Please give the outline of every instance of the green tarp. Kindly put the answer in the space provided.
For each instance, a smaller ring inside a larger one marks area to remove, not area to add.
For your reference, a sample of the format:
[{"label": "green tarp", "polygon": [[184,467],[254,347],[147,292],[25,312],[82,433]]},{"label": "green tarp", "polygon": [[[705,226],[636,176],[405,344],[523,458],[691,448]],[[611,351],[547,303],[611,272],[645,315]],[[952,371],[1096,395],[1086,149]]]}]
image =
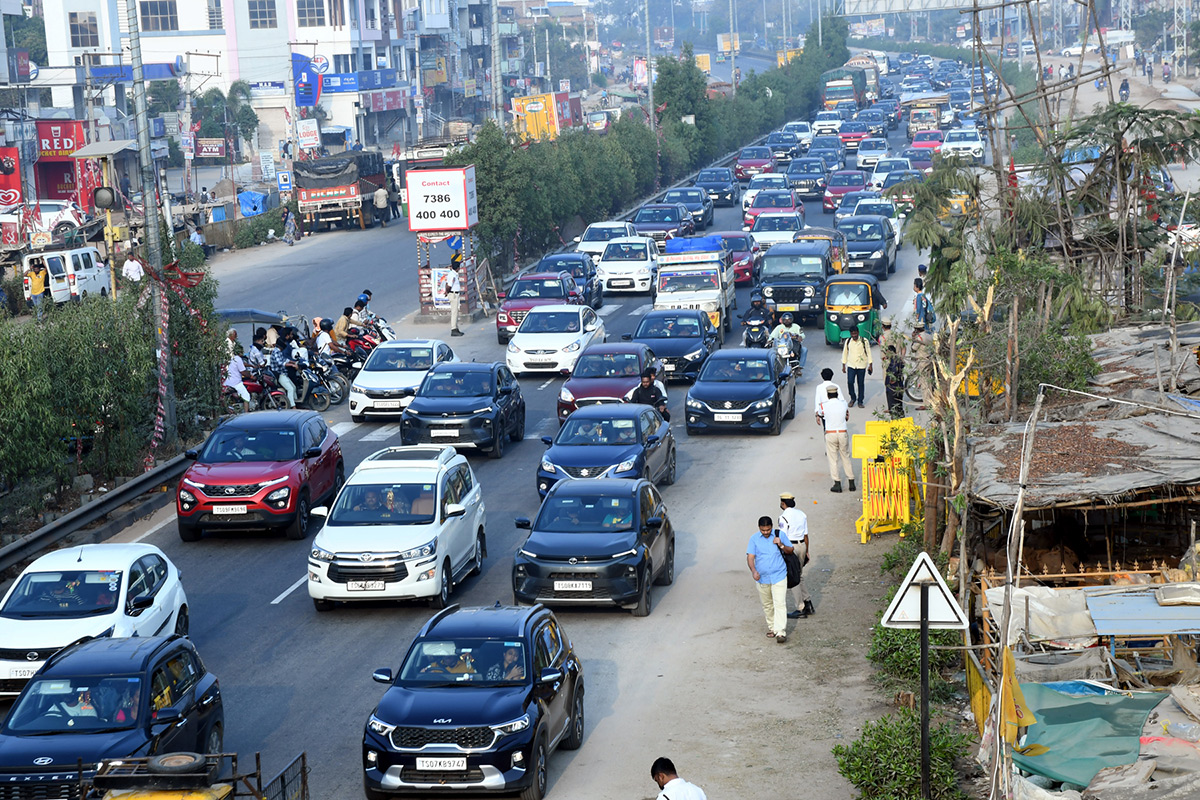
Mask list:
[{"label": "green tarp", "polygon": [[1038,721],[1028,729],[1025,745],[1040,744],[1049,751],[1035,757],[1013,752],[1013,762],[1026,771],[1080,786],[1087,786],[1098,771],[1105,767],[1131,764],[1138,758],[1142,731],[1151,710],[1163,700],[1166,695],[1149,692],[1136,692],[1131,695],[1120,694],[1077,696],[1068,695],[1037,683],[1022,683],[1021,687],[1027,704]]}]

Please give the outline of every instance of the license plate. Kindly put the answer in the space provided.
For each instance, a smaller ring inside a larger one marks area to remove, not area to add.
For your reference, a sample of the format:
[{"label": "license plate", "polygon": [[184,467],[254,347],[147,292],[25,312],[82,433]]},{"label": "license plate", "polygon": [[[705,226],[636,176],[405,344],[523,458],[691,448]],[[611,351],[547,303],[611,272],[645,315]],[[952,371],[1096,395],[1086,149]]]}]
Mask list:
[{"label": "license plate", "polygon": [[675,365],[668,363],[663,364],[664,371],[671,372],[675,371]]},{"label": "license plate", "polygon": [[861,261],[853,261],[849,262],[849,269],[860,269],[864,268],[865,262]]},{"label": "license plate", "polygon": [[799,308],[798,304],[778,304],[777,308],[781,311],[795,311]]},{"label": "license plate", "polygon": [[239,515],[247,513],[247,505],[215,505],[213,508],[213,513],[220,515]]},{"label": "license plate", "polygon": [[36,670],[35,668],[15,668],[10,671],[10,678],[17,679],[30,678],[35,674]]},{"label": "license plate", "polygon": [[432,437],[450,437],[457,438],[460,434],[459,429],[431,429],[430,433]]},{"label": "license plate", "polygon": [[416,758],[417,770],[432,770],[461,771],[466,770],[466,757],[462,758]]},{"label": "license plate", "polygon": [[740,422],[743,416],[739,413],[716,413],[714,416],[715,421],[720,422]]},{"label": "license plate", "polygon": [[367,580],[363,581],[347,581],[347,587],[348,591],[382,591],[385,587],[385,582],[381,580]]},{"label": "license plate", "polygon": [[592,591],[592,581],[554,581],[554,587],[555,591]]},{"label": "license plate", "polygon": [[610,281],[610,285],[615,288],[632,287],[634,284],[632,280],[626,279],[615,279]]},{"label": "license plate", "polygon": [[374,407],[377,409],[396,409],[400,408],[400,400],[381,400],[374,403]]}]

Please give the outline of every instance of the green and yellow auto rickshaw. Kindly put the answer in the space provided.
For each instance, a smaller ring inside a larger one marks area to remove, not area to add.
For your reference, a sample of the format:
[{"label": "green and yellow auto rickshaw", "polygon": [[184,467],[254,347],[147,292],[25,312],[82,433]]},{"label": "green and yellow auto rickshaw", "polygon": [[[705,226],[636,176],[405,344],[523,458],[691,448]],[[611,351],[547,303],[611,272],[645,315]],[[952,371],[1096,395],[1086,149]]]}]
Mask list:
[{"label": "green and yellow auto rickshaw", "polygon": [[857,326],[861,336],[869,340],[876,340],[880,329],[879,324],[880,309],[886,308],[886,300],[880,292],[877,278],[871,274],[854,273],[831,276],[827,279],[824,290],[825,322],[825,341],[832,346],[839,346],[846,339],[850,338],[850,330]]}]

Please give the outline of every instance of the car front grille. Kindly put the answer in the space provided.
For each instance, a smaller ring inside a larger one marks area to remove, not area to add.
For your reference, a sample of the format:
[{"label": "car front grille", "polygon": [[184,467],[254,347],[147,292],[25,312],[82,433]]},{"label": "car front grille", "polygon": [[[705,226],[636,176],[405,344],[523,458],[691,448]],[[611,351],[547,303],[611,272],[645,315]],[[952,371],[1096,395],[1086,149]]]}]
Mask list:
[{"label": "car front grille", "polygon": [[401,780],[406,783],[413,784],[461,784],[482,783],[484,776],[481,768],[471,768],[461,771],[421,770],[410,768],[403,768],[401,772]]},{"label": "car front grille", "polygon": [[815,290],[811,287],[774,286],[772,291],[772,295],[770,299],[777,303],[798,303],[802,302],[806,299],[811,299]]},{"label": "car front grille", "polygon": [[572,478],[594,478],[599,477],[613,465],[609,465],[578,467],[570,467],[559,465],[559,468]]},{"label": "car front grille", "polygon": [[77,800],[82,797],[78,777],[59,780],[49,780],[44,782],[22,781],[23,776],[13,774],[0,776],[0,800]]},{"label": "car front grille", "polygon": [[35,662],[39,661],[43,661],[49,658],[61,649],[61,647],[42,647],[40,648],[28,648],[0,649],[0,660],[25,661]]},{"label": "car front grille", "polygon": [[403,562],[396,563],[334,562],[329,565],[327,572],[328,579],[335,583],[346,583],[350,581],[380,580],[391,583],[403,581],[408,575],[407,565]]},{"label": "car front grille", "polygon": [[581,398],[576,400],[575,404],[577,408],[596,405],[620,403],[621,399],[613,397],[592,397],[590,398]]},{"label": "car front grille", "polygon": [[528,310],[515,310],[506,312],[513,324],[519,325],[528,314]]},{"label": "car front grille", "polygon": [[396,389],[392,390],[365,390],[364,393],[368,398],[375,399],[402,398],[414,394],[413,389]]},{"label": "car front grille", "polygon": [[656,242],[663,241],[667,238],[666,231],[651,231],[648,235],[656,241]]},{"label": "car front grille", "polygon": [[258,492],[261,488],[259,484],[247,484],[245,485],[201,485],[200,490],[207,496],[213,498],[236,497],[247,497],[252,496]]},{"label": "car front grille", "polygon": [[445,728],[419,727],[398,727],[392,733],[393,746],[403,749],[418,749],[431,744],[451,744],[466,749],[480,749],[489,747],[494,742],[495,732],[488,726],[475,726],[473,727]]},{"label": "car front grille", "polygon": [[244,514],[224,514],[202,513],[198,519],[198,526],[203,527],[204,525],[259,524],[267,521],[264,512],[254,511],[249,511]]},{"label": "car front grille", "polygon": [[0,694],[6,695],[19,694],[28,683],[28,679],[4,679],[0,681]]},{"label": "car front grille", "polygon": [[722,413],[727,412],[737,412],[746,410],[751,405],[749,401],[722,401],[718,402],[710,402],[706,403],[713,411]]}]

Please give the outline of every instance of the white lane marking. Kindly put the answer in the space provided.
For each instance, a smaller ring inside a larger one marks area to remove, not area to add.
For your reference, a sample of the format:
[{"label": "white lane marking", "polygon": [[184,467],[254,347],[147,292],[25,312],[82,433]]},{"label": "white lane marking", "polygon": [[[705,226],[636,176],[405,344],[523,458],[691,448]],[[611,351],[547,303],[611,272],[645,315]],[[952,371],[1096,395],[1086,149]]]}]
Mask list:
[{"label": "white lane marking", "polygon": [[362,437],[360,441],[384,441],[391,438],[400,432],[400,427],[399,423],[393,423],[381,427]]},{"label": "white lane marking", "polygon": [[643,315],[653,309],[653,304],[644,304],[629,311],[629,315],[639,316]]},{"label": "white lane marking", "polygon": [[554,378],[550,378],[538,386],[538,391],[543,390],[547,387],[553,382]]},{"label": "white lane marking", "polygon": [[332,431],[338,436],[341,437],[347,434],[357,427],[360,424],[350,421],[345,421],[343,422],[335,423],[334,425],[330,426]]},{"label": "white lane marking", "polygon": [[621,310],[623,306],[611,304],[608,304],[601,307],[596,313],[601,316],[608,316]]},{"label": "white lane marking", "polygon": [[133,541],[133,543],[138,543],[167,527],[173,520],[168,519],[137,537]]},{"label": "white lane marking", "polygon": [[304,584],[308,577],[307,574],[299,579],[287,589],[270,602],[271,605],[277,605]]}]

